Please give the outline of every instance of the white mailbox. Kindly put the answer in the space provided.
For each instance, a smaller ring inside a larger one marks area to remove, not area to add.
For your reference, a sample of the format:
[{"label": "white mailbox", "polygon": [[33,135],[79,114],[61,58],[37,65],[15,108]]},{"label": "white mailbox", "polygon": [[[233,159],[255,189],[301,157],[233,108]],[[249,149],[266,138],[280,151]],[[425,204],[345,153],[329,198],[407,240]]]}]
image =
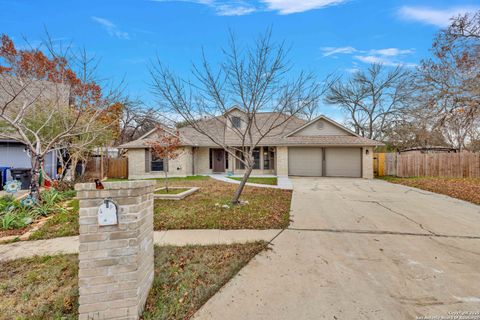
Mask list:
[{"label": "white mailbox", "polygon": [[116,204],[111,200],[107,199],[105,199],[98,209],[98,223],[100,226],[104,226],[117,225],[118,223],[118,208]]}]

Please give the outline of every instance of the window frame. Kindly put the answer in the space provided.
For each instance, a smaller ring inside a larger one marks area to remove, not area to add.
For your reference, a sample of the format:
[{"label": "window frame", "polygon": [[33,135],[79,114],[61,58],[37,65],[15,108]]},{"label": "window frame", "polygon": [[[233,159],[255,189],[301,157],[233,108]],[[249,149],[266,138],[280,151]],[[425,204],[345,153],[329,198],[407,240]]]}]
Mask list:
[{"label": "window frame", "polygon": [[[150,171],[155,172],[164,172],[166,168],[166,163],[165,159],[158,157],[153,153],[151,153],[150,166]],[[154,165],[158,165],[161,164],[161,170]]]},{"label": "window frame", "polygon": [[241,117],[237,116],[232,116],[230,120],[232,128],[239,129],[240,129],[242,125],[242,121]]}]

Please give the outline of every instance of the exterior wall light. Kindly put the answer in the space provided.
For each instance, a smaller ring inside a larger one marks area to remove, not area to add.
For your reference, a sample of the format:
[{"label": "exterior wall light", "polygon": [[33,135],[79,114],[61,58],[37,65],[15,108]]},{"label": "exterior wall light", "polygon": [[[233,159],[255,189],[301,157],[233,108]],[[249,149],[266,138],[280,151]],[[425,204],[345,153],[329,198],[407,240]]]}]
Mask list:
[{"label": "exterior wall light", "polygon": [[366,149],[366,155],[370,154],[369,153],[369,149]]}]

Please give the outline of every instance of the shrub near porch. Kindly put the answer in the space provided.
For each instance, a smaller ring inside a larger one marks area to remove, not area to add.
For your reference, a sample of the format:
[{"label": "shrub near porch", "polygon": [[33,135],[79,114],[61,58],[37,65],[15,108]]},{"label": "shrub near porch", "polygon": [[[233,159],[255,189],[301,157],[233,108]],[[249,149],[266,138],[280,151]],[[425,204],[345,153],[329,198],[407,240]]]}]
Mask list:
[{"label": "shrub near porch", "polygon": [[[232,206],[230,201],[238,185],[219,181],[209,178],[204,179],[186,180],[177,179],[170,184],[174,187],[201,187],[198,192],[180,201],[160,200],[155,201],[154,225],[156,230],[173,229],[263,229],[284,228],[288,226],[292,191],[278,189],[253,187],[247,186],[241,196],[241,200],[248,201],[248,204]],[[162,182],[158,181],[158,186],[162,186]],[[221,207],[225,205],[230,208]]]}]

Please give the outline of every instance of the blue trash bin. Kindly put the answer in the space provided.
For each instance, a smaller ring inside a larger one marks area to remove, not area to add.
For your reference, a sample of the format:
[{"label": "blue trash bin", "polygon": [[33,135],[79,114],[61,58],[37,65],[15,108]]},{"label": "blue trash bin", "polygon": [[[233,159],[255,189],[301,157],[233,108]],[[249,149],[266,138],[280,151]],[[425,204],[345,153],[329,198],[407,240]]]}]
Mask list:
[{"label": "blue trash bin", "polygon": [[4,186],[7,180],[7,171],[11,169],[11,167],[0,167],[0,190],[3,190],[3,186]]}]

